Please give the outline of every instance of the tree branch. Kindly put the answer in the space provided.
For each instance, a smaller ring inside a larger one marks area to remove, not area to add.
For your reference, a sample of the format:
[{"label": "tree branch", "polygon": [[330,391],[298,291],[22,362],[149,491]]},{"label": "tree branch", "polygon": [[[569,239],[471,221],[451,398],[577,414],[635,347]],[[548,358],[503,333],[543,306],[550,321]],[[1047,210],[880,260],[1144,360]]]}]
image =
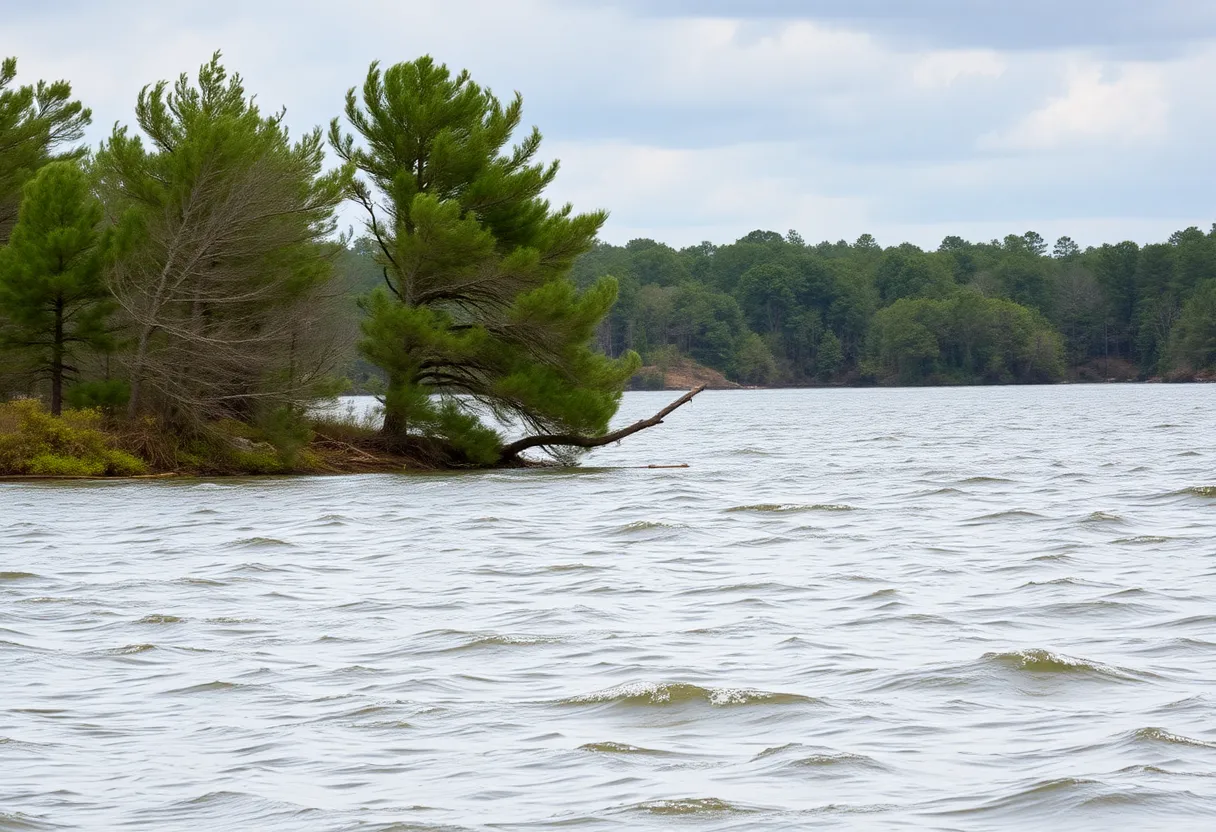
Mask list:
[{"label": "tree branch", "polygon": [[570,434],[552,434],[526,437],[503,446],[500,451],[499,464],[512,459],[525,450],[540,446],[566,446],[586,448],[598,447],[616,442],[644,429],[660,424],[666,416],[689,401],[707,386],[703,384],[689,391],[651,417],[640,420],[626,427],[599,437],[593,437]]}]

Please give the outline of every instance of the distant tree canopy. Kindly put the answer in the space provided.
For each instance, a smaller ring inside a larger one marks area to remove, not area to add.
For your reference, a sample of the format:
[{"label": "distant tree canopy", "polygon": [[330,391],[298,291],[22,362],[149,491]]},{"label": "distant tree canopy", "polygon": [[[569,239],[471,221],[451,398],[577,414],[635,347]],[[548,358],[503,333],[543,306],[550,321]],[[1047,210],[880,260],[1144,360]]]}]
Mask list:
[{"label": "distant tree canopy", "polygon": [[1068,236],[1051,244],[1034,231],[980,244],[950,235],[931,253],[907,243],[885,249],[868,233],[853,242],[807,244],[797,232],[754,231],[727,245],[702,244],[677,250],[652,240],[635,240],[622,247],[600,243],[574,265],[575,279],[584,286],[603,273],[617,276],[621,297],[599,332],[600,347],[609,354],[636,349],[648,363],[669,346],[746,384],[800,384],[816,382],[959,383],[1009,383],[1135,375],[1187,378],[1216,366],[1216,360],[1204,346],[1209,316],[1207,281],[1216,279],[1216,233],[1191,228],[1173,234],[1168,242],[1142,247],[1128,241],[1083,250]]}]

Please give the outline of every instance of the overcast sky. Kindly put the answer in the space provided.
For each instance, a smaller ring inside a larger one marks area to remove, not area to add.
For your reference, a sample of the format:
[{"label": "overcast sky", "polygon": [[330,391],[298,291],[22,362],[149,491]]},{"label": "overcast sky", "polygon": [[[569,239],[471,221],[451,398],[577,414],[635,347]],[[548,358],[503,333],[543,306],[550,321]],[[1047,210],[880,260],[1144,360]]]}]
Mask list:
[{"label": "overcast sky", "polygon": [[19,80],[67,78],[94,113],[94,144],[117,122],[128,123],[141,85],[196,69],[217,47],[266,109],[284,108],[295,131],[324,123],[339,112],[345,89],[360,83],[372,58],[389,64],[428,53],[502,94],[523,93],[526,123],[539,125],[546,138],[542,153],[563,163],[552,198],[612,212],[602,236],[612,243],[648,236],[680,247],[704,240],[726,243],[753,229],[796,230],[811,242],[873,233],[884,246],[907,240],[932,249],[948,233],[981,240],[1034,229],[1050,239],[1067,233],[1084,245],[1120,240],[1161,241],[1174,229],[1216,221],[1216,2],[1209,0],[441,0],[129,2],[1,0],[0,54],[19,57]]}]

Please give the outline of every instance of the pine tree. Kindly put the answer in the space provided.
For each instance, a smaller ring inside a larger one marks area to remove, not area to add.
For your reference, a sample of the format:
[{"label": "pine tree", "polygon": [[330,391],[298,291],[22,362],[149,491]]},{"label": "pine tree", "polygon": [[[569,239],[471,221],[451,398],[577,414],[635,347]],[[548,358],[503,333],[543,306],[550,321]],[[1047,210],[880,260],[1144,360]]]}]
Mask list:
[{"label": "pine tree", "polygon": [[217,52],[199,71],[196,82],[183,73],[173,86],[164,81],[142,89],[136,107],[137,122],[148,142],[118,126],[98,152],[95,163],[106,208],[132,242],[112,271],[110,283],[132,332],[133,346],[126,358],[131,387],[128,416],[149,408],[188,430],[220,417],[247,419],[269,409],[301,407],[326,387],[340,354],[336,330],[331,326],[333,261],[343,247],[335,237],[334,211],[344,197],[350,172],[346,167],[323,174],[324,142],[319,127],[292,143],[281,112],[265,116],[246,92],[239,74],[228,75]]},{"label": "pine tree", "polygon": [[568,277],[575,258],[591,248],[606,213],[574,214],[570,205],[555,209],[541,195],[557,174],[559,165],[535,163],[542,136],[535,127],[513,148],[506,145],[521,123],[522,99],[518,94],[506,105],[463,72],[454,75],[427,56],[383,70],[373,63],[359,96],[349,90],[344,114],[361,140],[360,145],[333,120],[329,137],[334,150],[363,174],[351,194],[367,211],[369,232],[376,241],[385,284],[366,299],[361,351],[387,374],[385,434],[397,443],[440,447],[448,459],[486,464],[499,461],[502,437],[479,418],[476,407],[533,434],[602,435],[617,408],[624,384],[641,363],[633,352],[616,361],[590,349],[593,333],[616,299],[616,282],[608,277],[580,293]]},{"label": "pine tree", "polygon": [[7,247],[0,249],[0,308],[5,308],[8,320],[0,337],[7,346],[31,355],[34,372],[50,380],[52,414],[61,414],[65,379],[76,371],[70,360],[78,349],[105,349],[110,343],[105,321],[113,307],[103,280],[104,259],[109,244],[100,229],[102,207],[91,192],[89,178],[75,162],[58,161],[46,165],[26,184],[17,222]]},{"label": "pine tree", "polygon": [[42,165],[57,159],[81,158],[85,148],[79,147],[60,152],[63,147],[79,140],[92,116],[79,101],[71,101],[71,88],[67,81],[46,82],[10,88],[16,76],[17,64],[16,58],[8,58],[0,62],[0,245],[4,244],[16,221],[24,185]]}]

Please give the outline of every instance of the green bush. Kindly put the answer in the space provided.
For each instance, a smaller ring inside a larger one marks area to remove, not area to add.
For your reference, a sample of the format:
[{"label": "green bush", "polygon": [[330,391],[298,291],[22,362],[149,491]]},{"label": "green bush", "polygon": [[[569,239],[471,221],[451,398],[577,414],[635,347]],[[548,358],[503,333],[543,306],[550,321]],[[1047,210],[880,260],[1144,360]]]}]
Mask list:
[{"label": "green bush", "polygon": [[280,407],[265,414],[260,418],[258,426],[265,441],[274,447],[278,453],[280,468],[293,469],[303,451],[313,439],[313,432],[309,424],[306,414],[294,408]]},{"label": "green bush", "polygon": [[21,399],[0,406],[0,475],[86,476],[128,476],[145,473],[148,468],[143,461],[114,447],[112,439],[100,430],[101,414],[95,410],[71,410],[58,417],[51,416],[37,400]]},{"label": "green bush", "polygon": [[124,381],[112,380],[79,383],[68,389],[65,395],[65,400],[70,407],[78,410],[93,409],[101,409],[108,413],[112,413],[126,406],[130,396],[130,385]]}]

